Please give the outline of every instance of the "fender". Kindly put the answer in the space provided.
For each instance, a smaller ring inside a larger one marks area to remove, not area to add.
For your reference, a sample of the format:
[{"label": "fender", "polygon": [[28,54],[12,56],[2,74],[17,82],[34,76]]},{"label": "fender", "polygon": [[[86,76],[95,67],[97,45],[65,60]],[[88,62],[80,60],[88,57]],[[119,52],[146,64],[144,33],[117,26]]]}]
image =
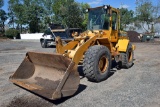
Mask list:
[{"label": "fender", "polygon": [[117,47],[119,52],[126,52],[129,42],[129,40],[127,39],[119,39],[117,44],[116,47]]}]

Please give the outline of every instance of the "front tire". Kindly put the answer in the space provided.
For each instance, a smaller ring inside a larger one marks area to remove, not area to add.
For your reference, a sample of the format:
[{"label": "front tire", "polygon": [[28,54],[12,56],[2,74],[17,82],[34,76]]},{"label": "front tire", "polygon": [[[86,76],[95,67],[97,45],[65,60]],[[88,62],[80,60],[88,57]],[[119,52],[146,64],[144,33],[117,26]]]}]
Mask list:
[{"label": "front tire", "polygon": [[83,68],[84,74],[87,78],[89,81],[98,82],[102,81],[108,78],[110,72],[111,64],[111,57],[109,49],[107,47],[100,45],[95,45],[91,47],[90,47],[85,54],[84,60],[83,63]]},{"label": "front tire", "polygon": [[120,53],[121,59],[121,63],[120,67],[122,68],[126,68],[126,69],[130,68],[133,64],[133,59],[134,55],[132,47],[133,46],[129,43],[128,47],[127,48],[126,52],[124,52]]},{"label": "front tire", "polygon": [[43,40],[45,39],[41,40],[41,44],[42,48],[47,48],[47,44],[45,40]]}]

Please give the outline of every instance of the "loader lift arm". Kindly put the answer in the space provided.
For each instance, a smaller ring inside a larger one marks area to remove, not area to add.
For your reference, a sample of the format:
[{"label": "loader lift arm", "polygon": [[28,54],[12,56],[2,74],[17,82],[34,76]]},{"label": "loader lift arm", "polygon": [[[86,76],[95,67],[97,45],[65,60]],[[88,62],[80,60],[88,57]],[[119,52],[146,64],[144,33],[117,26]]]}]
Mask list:
[{"label": "loader lift arm", "polygon": [[[57,44],[56,43],[57,48],[56,46],[57,53],[63,54],[65,56],[71,58],[74,63],[78,65],[78,64],[83,57],[83,56],[86,51],[90,46],[94,45],[94,44],[96,40],[99,35],[96,35],[92,37],[87,39],[87,41],[84,40],[86,39],[81,38],[83,39],[79,38],[79,40],[69,42],[68,44],[64,46],[61,44],[61,40],[59,39],[55,39],[57,40],[56,42]],[[85,38],[87,38],[86,36]],[[76,49],[75,47],[76,45]]]}]

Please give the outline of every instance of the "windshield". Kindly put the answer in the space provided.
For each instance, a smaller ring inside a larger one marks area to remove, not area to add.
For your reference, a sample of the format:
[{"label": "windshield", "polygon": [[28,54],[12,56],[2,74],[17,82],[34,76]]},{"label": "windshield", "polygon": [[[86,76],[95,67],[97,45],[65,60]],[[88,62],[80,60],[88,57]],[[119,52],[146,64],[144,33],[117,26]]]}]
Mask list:
[{"label": "windshield", "polygon": [[59,38],[65,39],[69,37],[67,36],[66,32],[54,32],[54,33],[56,37],[59,36],[61,37]]},{"label": "windshield", "polygon": [[50,29],[46,29],[44,33],[44,35],[52,35],[52,33]]},{"label": "windshield", "polygon": [[88,26],[88,30],[95,30],[104,29],[108,30],[109,28],[109,15],[106,14],[106,10],[104,8],[100,8],[98,9],[94,9],[89,11],[89,17]]},{"label": "windshield", "polygon": [[[51,32],[51,30],[50,29],[48,29],[44,32],[44,35],[51,35],[53,37],[54,37],[53,34],[57,37],[57,36],[60,36],[60,38],[65,39],[68,38],[68,36],[67,33],[65,31]],[[54,33],[52,34],[52,33]]]}]

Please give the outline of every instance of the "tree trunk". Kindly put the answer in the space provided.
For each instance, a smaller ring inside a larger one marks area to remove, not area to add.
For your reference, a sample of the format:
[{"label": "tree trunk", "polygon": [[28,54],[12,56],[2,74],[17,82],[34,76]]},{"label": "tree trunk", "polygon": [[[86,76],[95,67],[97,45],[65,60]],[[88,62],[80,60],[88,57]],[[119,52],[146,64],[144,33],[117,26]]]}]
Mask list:
[{"label": "tree trunk", "polygon": [[14,27],[14,21],[13,23],[13,29]]},{"label": "tree trunk", "polygon": [[20,31],[22,34],[22,24],[19,26],[21,26],[20,30],[21,29]]},{"label": "tree trunk", "polygon": [[3,20],[2,28],[2,32],[5,32],[5,25]]},{"label": "tree trunk", "polygon": [[144,26],[144,24],[141,24],[141,25],[146,32],[148,32],[148,31]]}]

